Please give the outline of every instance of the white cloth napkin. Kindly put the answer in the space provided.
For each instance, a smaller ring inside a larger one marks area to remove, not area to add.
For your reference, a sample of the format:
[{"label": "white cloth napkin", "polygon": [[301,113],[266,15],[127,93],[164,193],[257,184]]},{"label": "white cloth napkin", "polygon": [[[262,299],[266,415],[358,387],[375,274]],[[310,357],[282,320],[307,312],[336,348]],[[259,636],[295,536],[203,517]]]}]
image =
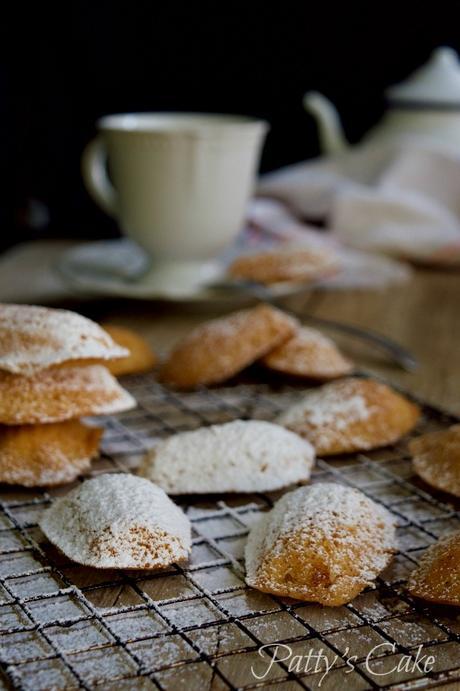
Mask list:
[{"label": "white cloth napkin", "polygon": [[294,248],[306,247],[312,250],[319,249],[329,250],[337,257],[340,267],[337,273],[315,284],[318,289],[330,290],[355,289],[380,289],[392,284],[406,283],[413,273],[407,264],[382,255],[349,247],[343,244],[334,233],[324,232],[299,220],[284,204],[272,199],[259,199],[252,200],[248,212],[248,229],[241,237],[236,254],[283,246],[290,246]]},{"label": "white cloth napkin", "polygon": [[294,165],[264,176],[260,182],[258,194],[282,200],[299,216],[325,222],[326,227],[334,232],[335,237],[349,246],[420,262],[441,265],[460,265],[460,150],[451,150],[418,137],[407,137],[354,147],[340,156],[325,158]]}]

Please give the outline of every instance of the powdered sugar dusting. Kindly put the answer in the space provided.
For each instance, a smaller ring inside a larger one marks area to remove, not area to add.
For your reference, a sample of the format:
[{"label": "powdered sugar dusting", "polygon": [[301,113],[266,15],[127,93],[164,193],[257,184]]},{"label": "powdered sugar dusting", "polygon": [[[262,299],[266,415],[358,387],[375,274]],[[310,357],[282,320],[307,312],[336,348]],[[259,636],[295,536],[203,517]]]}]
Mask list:
[{"label": "powdered sugar dusting", "polygon": [[134,408],[137,402],[126,390],[121,387],[111,373],[103,365],[90,365],[86,366],[68,366],[43,370],[29,377],[0,371],[0,424],[15,425],[55,422],[87,415],[111,414]]},{"label": "powdered sugar dusting", "polygon": [[16,476],[9,484],[19,484],[25,487],[51,487],[55,485],[64,485],[68,482],[72,482],[77,477],[89,469],[91,465],[91,458],[73,458],[71,459],[58,449],[55,453],[53,459],[55,466],[54,468],[42,468],[38,479],[35,472],[27,467],[23,464]]},{"label": "powdered sugar dusting", "polygon": [[336,254],[329,249],[318,248],[314,250],[291,246],[286,248],[279,248],[274,251],[269,251],[250,253],[237,257],[228,268],[229,274],[237,278],[247,279],[267,284],[286,281],[301,282],[313,281],[336,272],[339,267],[339,263]]},{"label": "powdered sugar dusting", "polygon": [[419,408],[383,383],[370,379],[363,379],[350,377],[329,383],[316,390],[307,391],[300,401],[281,414],[276,421],[303,436],[313,444],[318,455],[329,455],[376,448],[395,442],[414,427],[420,414]]},{"label": "powdered sugar dusting", "polygon": [[173,350],[161,369],[161,376],[164,381],[180,388],[192,388],[196,386],[221,382],[233,376],[251,364],[294,334],[298,327],[298,321],[270,305],[261,304],[251,309],[238,311],[224,317],[201,324],[185,337]]},{"label": "powdered sugar dusting", "polygon": [[[88,470],[91,464],[91,458],[86,457],[70,459],[61,449],[55,449],[53,456],[53,467],[48,468],[42,467],[38,475],[35,469],[28,468],[24,462],[20,467],[10,473],[8,483],[21,485],[25,487],[50,486],[65,484],[74,480],[79,475]],[[6,481],[2,477],[2,483]]]},{"label": "powdered sugar dusting", "polygon": [[322,333],[316,329],[311,328],[306,326],[302,326],[297,333],[297,337],[299,341],[307,344],[310,343],[314,343],[320,346],[325,346],[334,345],[333,341]]},{"label": "powdered sugar dusting", "polygon": [[89,480],[57,500],[44,514],[39,524],[46,536],[68,557],[79,563],[100,568],[116,568],[143,569],[163,567],[187,558],[191,548],[191,529],[189,519],[167,496],[162,489],[145,479],[125,474],[105,474]]},{"label": "powdered sugar dusting", "polygon": [[241,310],[224,317],[205,323],[200,326],[193,332],[197,338],[202,336],[207,337],[215,336],[225,339],[232,339],[240,335],[241,330],[247,326],[253,319],[257,320],[259,316],[269,316],[274,323],[284,327],[289,327],[294,332],[297,328],[298,324],[296,320],[280,310],[267,305],[261,305],[253,309]]},{"label": "powdered sugar dusting", "polygon": [[322,387],[321,389],[309,391],[298,404],[296,404],[280,415],[278,422],[287,426],[307,423],[315,427],[324,426],[333,423],[339,429],[345,429],[351,422],[364,421],[369,417],[370,413],[366,400],[359,394],[350,395],[348,388],[342,385],[338,386],[334,384]]},{"label": "powdered sugar dusting", "polygon": [[290,374],[312,378],[323,379],[333,378],[350,373],[353,368],[353,364],[341,354],[334,342],[319,331],[308,327],[301,327],[294,336],[267,354],[262,361],[269,368]]},{"label": "powdered sugar dusting", "polygon": [[299,436],[272,423],[252,420],[248,421],[237,420],[225,424],[215,425],[175,435],[162,442],[147,455],[140,470],[140,474],[157,483],[169,494],[270,491],[308,479],[314,459],[314,448]]},{"label": "powdered sugar dusting", "polygon": [[107,360],[129,356],[129,351],[115,344],[112,338],[97,324],[81,315],[70,311],[27,305],[0,304],[0,369],[15,373],[28,375],[51,366],[74,359],[100,359]]},{"label": "powdered sugar dusting", "polygon": [[265,591],[334,605],[349,601],[368,584],[372,583],[377,574],[386,567],[395,549],[395,527],[393,518],[389,512],[369,499],[358,490],[331,483],[319,483],[312,486],[303,487],[284,495],[275,505],[251,530],[245,552],[248,584]]}]

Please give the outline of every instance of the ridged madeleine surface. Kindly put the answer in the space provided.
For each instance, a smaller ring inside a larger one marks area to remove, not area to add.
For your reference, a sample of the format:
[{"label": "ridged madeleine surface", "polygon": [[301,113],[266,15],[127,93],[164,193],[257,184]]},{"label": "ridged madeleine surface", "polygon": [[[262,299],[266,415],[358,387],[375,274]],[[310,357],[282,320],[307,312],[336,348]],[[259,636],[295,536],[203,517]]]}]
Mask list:
[{"label": "ridged madeleine surface", "polygon": [[49,367],[76,360],[110,360],[127,356],[128,351],[114,343],[113,339],[98,324],[72,311],[29,305],[0,304],[0,369],[16,374],[31,375]]},{"label": "ridged madeleine surface", "polygon": [[151,569],[162,568],[187,559],[191,548],[191,524],[183,511],[170,500],[164,491],[149,481],[129,474],[103,474],[86,481],[65,495],[56,499],[50,508],[45,511],[39,524],[46,537],[70,559],[81,564],[98,568]]},{"label": "ridged madeleine surface", "polygon": [[420,415],[419,407],[386,385],[371,379],[347,378],[332,382],[306,392],[299,401],[282,413],[276,421],[307,439],[314,446],[318,456],[341,454],[374,449],[391,444],[399,440],[415,426]]},{"label": "ridged madeleine surface", "polygon": [[102,365],[77,366],[62,366],[41,371],[32,376],[15,375],[7,372],[0,372],[0,423],[6,425],[18,425],[56,422],[79,417],[115,413],[135,407],[136,403],[132,396],[120,386],[111,373]]},{"label": "ridged madeleine surface", "polygon": [[261,362],[270,369],[288,375],[323,381],[334,379],[349,374],[353,369],[353,364],[346,358],[342,354],[334,342],[315,329],[303,326],[300,330],[284,343],[274,349],[262,358]]},{"label": "ridged madeleine surface", "polygon": [[20,485],[28,487],[60,485],[73,481],[76,477],[90,468],[92,458],[97,457],[102,430],[98,428],[85,425],[76,419],[64,422],[45,425],[28,425],[12,427],[0,426],[0,482]]},{"label": "ridged madeleine surface", "polygon": [[409,449],[413,457],[413,466],[415,471],[425,482],[438,489],[460,497],[460,423],[447,429],[425,434],[411,441],[409,445]]},{"label": "ridged madeleine surface", "polygon": [[456,606],[460,606],[460,532],[456,532],[442,538],[428,548],[423,554],[416,569],[411,573],[408,584],[408,590],[412,595],[430,602]]},{"label": "ridged madeleine surface", "polygon": [[201,324],[184,338],[173,350],[161,369],[160,376],[164,382],[180,389],[190,389],[203,385],[215,384],[229,379],[293,335],[298,327],[297,321],[281,311],[268,305],[262,304],[253,308],[232,313],[224,317]]},{"label": "ridged madeleine surface", "polygon": [[358,490],[331,483],[320,483],[300,488],[286,494],[252,528],[248,538],[245,554],[248,585],[267,593],[334,606],[338,606],[349,602],[367,586],[372,584],[378,574],[388,565],[396,548],[395,523],[388,511],[368,498]]}]

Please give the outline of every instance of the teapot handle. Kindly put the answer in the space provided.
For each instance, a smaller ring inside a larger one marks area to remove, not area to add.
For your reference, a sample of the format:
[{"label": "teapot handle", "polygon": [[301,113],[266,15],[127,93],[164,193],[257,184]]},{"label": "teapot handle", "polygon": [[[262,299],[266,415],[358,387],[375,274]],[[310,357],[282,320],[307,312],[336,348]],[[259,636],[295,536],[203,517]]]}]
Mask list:
[{"label": "teapot handle", "polygon": [[322,152],[326,154],[338,154],[344,151],[348,148],[348,143],[345,138],[339,115],[335,107],[330,100],[318,92],[311,91],[304,94],[303,103],[305,110],[314,116],[318,123],[320,146]]}]

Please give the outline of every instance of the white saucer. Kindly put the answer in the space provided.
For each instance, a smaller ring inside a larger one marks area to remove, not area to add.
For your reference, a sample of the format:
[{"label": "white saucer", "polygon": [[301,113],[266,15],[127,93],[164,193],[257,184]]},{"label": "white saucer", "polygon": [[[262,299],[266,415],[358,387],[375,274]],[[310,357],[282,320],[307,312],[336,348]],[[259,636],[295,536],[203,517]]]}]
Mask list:
[{"label": "white saucer", "polygon": [[[225,262],[221,258],[210,262],[194,262],[153,265],[142,249],[128,239],[117,239],[84,243],[71,248],[62,254],[56,266],[57,271],[71,289],[83,295],[131,298],[141,300],[164,300],[178,302],[214,302],[249,303],[255,299],[239,291],[212,288],[212,284],[225,280]],[[277,297],[305,293],[305,285],[293,283],[285,283],[272,286],[273,295]]]}]

